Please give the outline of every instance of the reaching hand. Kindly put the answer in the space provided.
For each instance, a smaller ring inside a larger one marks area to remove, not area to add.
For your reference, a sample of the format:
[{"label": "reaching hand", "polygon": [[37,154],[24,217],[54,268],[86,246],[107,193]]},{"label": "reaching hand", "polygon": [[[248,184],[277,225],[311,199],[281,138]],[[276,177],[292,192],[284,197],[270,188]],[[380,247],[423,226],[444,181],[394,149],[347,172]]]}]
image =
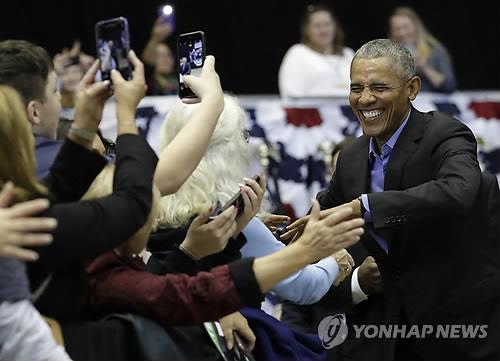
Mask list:
[{"label": "reaching hand", "polygon": [[238,312],[235,312],[220,319],[219,322],[222,328],[225,337],[227,342],[228,349],[233,349],[234,343],[234,338],[233,333],[236,332],[246,341],[249,350],[253,350],[255,345],[256,337],[252,330],[249,326],[247,321],[245,317]]},{"label": "reaching hand", "polygon": [[242,230],[250,221],[260,211],[261,205],[262,200],[265,192],[266,186],[266,178],[262,175],[259,183],[252,179],[245,178],[245,185],[241,185],[240,191],[242,195],[244,206],[244,210],[242,214],[237,218],[237,227],[234,236],[236,237]]},{"label": "reaching hand", "polygon": [[113,69],[111,72],[111,78],[113,83],[114,93],[116,101],[118,121],[120,121],[124,118],[136,117],[135,116],[136,109],[139,103],[145,95],[146,91],[146,87],[144,71],[144,65],[138,58],[133,50],[130,50],[128,57],[134,68],[133,75],[131,80],[125,80],[117,70]]},{"label": "reaching hand", "polygon": [[201,74],[199,77],[191,75],[185,75],[183,78],[186,84],[195,94],[199,98],[191,99],[183,99],[183,103],[197,103],[201,101],[216,101],[222,112],[224,106],[223,95],[219,77],[215,70],[215,57],[208,55],[205,59]]},{"label": "reaching hand", "polygon": [[263,217],[262,216],[262,221],[274,234],[276,231],[278,226],[289,221],[290,217],[285,215],[269,214],[268,214]]},{"label": "reaching hand", "polygon": [[94,132],[96,131],[100,123],[105,102],[112,94],[109,81],[103,81],[95,82],[94,80],[99,68],[99,61],[96,60],[83,77],[80,82],[77,90],[75,106],[75,117],[74,124],[79,128]]},{"label": "reaching hand", "polygon": [[10,182],[5,185],[0,193],[0,256],[7,257],[14,257],[21,260],[28,261],[34,261],[38,259],[38,254],[32,250],[28,250],[21,248],[27,246],[41,246],[46,245],[52,242],[52,236],[49,232],[53,231],[56,227],[57,223],[55,219],[51,218],[31,217],[41,212],[49,207],[49,202],[44,199],[38,199],[21,203],[11,207],[7,208],[13,195],[14,187]]},{"label": "reaching hand", "polygon": [[303,233],[297,241],[300,245],[304,246],[305,251],[310,253],[310,259],[317,260],[321,259],[338,251],[343,248],[347,248],[359,241],[361,236],[364,232],[363,226],[365,222],[360,218],[356,218],[352,219],[352,211],[351,207],[341,207],[341,209],[331,213],[323,218],[320,218],[320,209],[318,201],[314,200],[310,216]]},{"label": "reaching hand", "polygon": [[[286,227],[287,232],[281,235],[280,239],[285,241],[289,239],[293,242],[298,239],[303,232],[306,225],[310,217],[311,216],[307,215],[297,220]],[[339,206],[327,209],[320,211],[320,219],[323,219],[325,217],[342,209],[352,208],[354,203],[350,202]],[[355,213],[350,216],[355,218]],[[359,201],[355,200],[357,201],[359,205]]]},{"label": "reaching hand", "polygon": [[232,206],[214,218],[211,222],[207,223],[211,212],[208,211],[195,218],[189,227],[186,238],[182,243],[182,247],[186,249],[196,260],[223,251],[229,240],[234,233],[237,225],[235,221],[237,212],[236,208]]},{"label": "reaching hand", "polygon": [[352,271],[352,267],[354,266],[354,261],[351,255],[347,251],[346,249],[341,249],[340,251],[336,252],[333,256],[337,263],[339,269],[339,273],[334,282],[334,286],[338,286]]}]

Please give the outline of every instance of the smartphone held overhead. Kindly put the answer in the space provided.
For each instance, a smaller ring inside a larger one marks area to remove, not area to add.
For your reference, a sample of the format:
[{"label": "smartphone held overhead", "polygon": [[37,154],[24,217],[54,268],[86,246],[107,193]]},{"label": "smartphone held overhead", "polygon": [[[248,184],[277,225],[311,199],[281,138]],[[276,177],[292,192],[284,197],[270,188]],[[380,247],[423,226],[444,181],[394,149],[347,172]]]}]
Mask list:
[{"label": "smartphone held overhead", "polygon": [[206,53],[206,44],[204,32],[200,31],[182,34],[178,37],[177,50],[177,63],[179,79],[179,98],[196,98],[196,95],[192,91],[185,83],[183,77],[186,75],[200,76],[205,59]]},{"label": "smartphone held overhead", "polygon": [[97,55],[100,61],[101,80],[111,80],[111,70],[115,69],[119,71],[124,78],[128,80],[131,76],[131,65],[128,58],[128,54],[130,49],[130,43],[129,28],[127,19],[123,17],[118,17],[97,22],[95,26],[96,49]]}]

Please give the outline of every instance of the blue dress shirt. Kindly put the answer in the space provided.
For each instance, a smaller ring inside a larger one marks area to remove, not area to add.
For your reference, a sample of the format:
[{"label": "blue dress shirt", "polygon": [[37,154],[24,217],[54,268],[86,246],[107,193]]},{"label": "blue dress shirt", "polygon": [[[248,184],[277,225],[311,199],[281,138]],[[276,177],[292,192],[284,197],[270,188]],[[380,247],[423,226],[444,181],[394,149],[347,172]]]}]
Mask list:
[{"label": "blue dress shirt", "polygon": [[[377,151],[377,147],[374,138],[370,138],[369,151],[369,159],[371,179],[370,190],[371,193],[384,191],[384,184],[386,169],[395,145],[399,137],[407,123],[411,113],[411,108],[406,118],[400,126],[387,142],[382,147],[379,154]],[[373,222],[367,194],[361,194],[363,205],[366,211],[364,215],[364,219],[367,224],[368,231],[374,238],[383,250],[388,254],[388,246],[387,241],[377,234],[373,228]]]}]

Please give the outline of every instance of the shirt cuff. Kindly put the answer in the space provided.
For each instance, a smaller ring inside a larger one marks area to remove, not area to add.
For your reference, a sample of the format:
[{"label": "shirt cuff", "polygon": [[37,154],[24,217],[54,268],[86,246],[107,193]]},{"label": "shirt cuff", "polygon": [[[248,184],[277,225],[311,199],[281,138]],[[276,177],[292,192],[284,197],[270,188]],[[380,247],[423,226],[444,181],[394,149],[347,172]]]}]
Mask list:
[{"label": "shirt cuff", "polygon": [[365,210],[364,218],[365,222],[372,222],[372,217],[369,204],[368,198],[367,194],[362,194],[361,197],[363,205],[363,206]]},{"label": "shirt cuff", "polygon": [[260,306],[264,296],[261,291],[253,270],[253,266],[254,258],[243,258],[229,263],[229,271],[242,302],[247,307],[261,308]]},{"label": "shirt cuff", "polygon": [[368,296],[364,293],[359,284],[358,279],[358,273],[359,267],[357,267],[353,272],[351,279],[352,301],[354,305],[356,305],[368,299]]}]

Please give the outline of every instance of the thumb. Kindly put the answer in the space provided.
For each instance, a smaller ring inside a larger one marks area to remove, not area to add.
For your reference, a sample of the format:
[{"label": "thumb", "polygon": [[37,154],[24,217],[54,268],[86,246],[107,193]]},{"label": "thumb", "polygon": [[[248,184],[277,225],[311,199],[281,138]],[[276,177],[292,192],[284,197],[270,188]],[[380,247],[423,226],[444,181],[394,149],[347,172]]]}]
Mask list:
[{"label": "thumb", "polygon": [[192,224],[195,226],[199,226],[205,224],[209,219],[211,212],[211,210],[209,210],[199,215],[193,220]]},{"label": "thumb", "polygon": [[318,202],[315,198],[312,203],[312,206],[310,216],[310,220],[317,221],[319,220],[320,216],[320,207]]},{"label": "thumb", "polygon": [[228,331],[230,332],[225,333],[226,342],[227,346],[228,349],[231,350],[233,349],[234,341],[234,336],[232,330]]},{"label": "thumb", "polygon": [[90,96],[97,96],[104,93],[108,90],[110,83],[110,82],[111,81],[107,80],[102,82],[97,82],[91,85],[87,90]]},{"label": "thumb", "polygon": [[116,84],[120,83],[125,81],[121,74],[121,73],[114,69],[111,72],[111,78],[113,83]]},{"label": "thumb", "polygon": [[183,75],[183,80],[187,86],[193,90],[193,92],[198,84],[199,80],[197,77],[190,75]]}]

